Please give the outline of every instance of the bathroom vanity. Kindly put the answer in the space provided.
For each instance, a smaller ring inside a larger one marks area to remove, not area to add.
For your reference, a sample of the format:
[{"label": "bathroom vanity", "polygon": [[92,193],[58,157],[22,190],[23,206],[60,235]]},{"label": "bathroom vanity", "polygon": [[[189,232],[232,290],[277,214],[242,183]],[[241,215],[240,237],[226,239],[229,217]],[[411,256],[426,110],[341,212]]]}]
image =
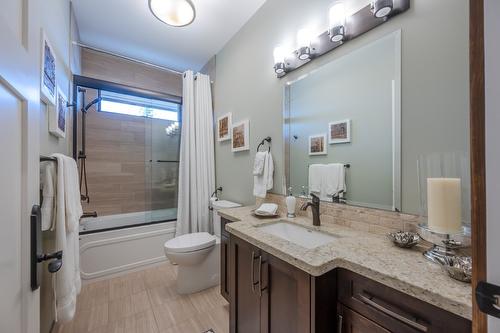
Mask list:
[{"label": "bathroom vanity", "polygon": [[[221,250],[221,293],[230,301],[230,332],[385,332],[471,332],[471,311],[470,286],[450,279],[436,265],[426,261],[419,251],[397,249],[382,236],[330,224],[312,229],[309,219],[299,217],[291,220],[259,220],[251,215],[249,208],[244,207],[221,212],[224,229]],[[336,237],[332,242],[316,247],[312,243],[299,246],[293,242],[269,233],[264,227],[277,223],[285,223]]]}]

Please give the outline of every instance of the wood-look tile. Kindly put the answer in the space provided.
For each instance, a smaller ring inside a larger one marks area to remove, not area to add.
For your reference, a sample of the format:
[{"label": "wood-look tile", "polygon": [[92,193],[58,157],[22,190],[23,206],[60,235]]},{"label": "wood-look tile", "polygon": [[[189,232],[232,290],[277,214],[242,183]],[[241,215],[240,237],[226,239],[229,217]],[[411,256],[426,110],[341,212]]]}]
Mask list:
[{"label": "wood-look tile", "polygon": [[227,333],[229,325],[229,315],[227,303],[219,293],[219,286],[195,294],[187,295],[179,295],[175,289],[176,266],[167,263],[157,267],[132,273],[119,277],[86,285],[82,289],[81,293],[78,298],[78,304],[75,317],[71,322],[63,324],[57,324],[54,333],[155,333],[163,332],[170,333],[200,333],[212,328],[218,333]]},{"label": "wood-look tile", "polygon": [[143,291],[138,293],[134,293],[130,296],[132,308],[132,312],[135,314],[149,310],[151,310],[151,305],[147,291]]},{"label": "wood-look tile", "polygon": [[[93,306],[90,310],[90,316],[88,322],[88,329],[89,331],[94,330],[102,326],[103,326],[107,325],[108,321],[108,303],[103,303],[105,304],[101,304]],[[84,324],[82,323],[82,325],[86,325]]]}]

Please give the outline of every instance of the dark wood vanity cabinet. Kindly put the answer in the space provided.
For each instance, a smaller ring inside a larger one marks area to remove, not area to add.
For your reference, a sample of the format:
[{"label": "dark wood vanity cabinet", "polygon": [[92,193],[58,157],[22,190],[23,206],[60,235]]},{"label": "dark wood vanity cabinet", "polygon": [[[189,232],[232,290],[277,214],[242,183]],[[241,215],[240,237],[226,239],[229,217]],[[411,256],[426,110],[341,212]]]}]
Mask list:
[{"label": "dark wood vanity cabinet", "polygon": [[[326,277],[316,278],[293,266],[232,235],[230,235],[230,246],[230,333],[265,333],[269,332],[278,333],[334,332],[335,322],[335,284],[328,286]],[[330,318],[317,323],[316,318],[312,313],[317,306],[322,306],[322,310],[318,308],[317,313]],[[316,290],[321,291],[321,294],[316,295]]]},{"label": "dark wood vanity cabinet", "polygon": [[445,332],[462,333],[471,333],[471,325],[470,321],[384,285],[347,270],[343,269],[337,269],[337,278],[338,303],[337,310],[338,317],[342,322],[343,332],[372,332],[356,329],[372,323],[378,325],[386,329],[381,331],[373,329],[373,332],[418,333],[424,332],[431,333]]},{"label": "dark wood vanity cabinet", "polygon": [[225,281],[229,284],[230,314],[230,333],[314,333],[333,332],[358,333],[436,333],[440,332],[467,333],[471,332],[471,322],[463,318],[345,269],[333,270],[319,277],[315,277],[271,255],[233,235],[230,235],[226,256],[228,260],[224,266],[229,273]]}]

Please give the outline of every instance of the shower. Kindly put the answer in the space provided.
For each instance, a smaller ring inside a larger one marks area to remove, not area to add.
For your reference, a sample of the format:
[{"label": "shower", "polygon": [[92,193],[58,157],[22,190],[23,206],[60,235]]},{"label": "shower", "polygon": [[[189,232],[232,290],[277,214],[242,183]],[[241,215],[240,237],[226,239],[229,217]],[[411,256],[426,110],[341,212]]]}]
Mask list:
[{"label": "shower", "polygon": [[81,194],[84,210],[93,212],[94,218],[82,219],[81,233],[92,233],[100,231],[159,223],[174,222],[177,217],[177,203],[181,113],[181,98],[85,77],[75,76],[74,81],[78,108],[74,108],[76,122],[73,127],[73,150],[79,163]]},{"label": "shower", "polygon": [[[80,186],[81,200],[90,203],[90,200],[88,188],[86,162],[86,119],[88,110],[93,106],[100,102],[102,99],[100,96],[94,99],[89,103],[85,105],[86,89],[79,86],[78,90],[82,95],[81,123],[81,145],[82,149],[80,150],[78,155],[78,159],[80,163]],[[97,216],[96,211],[90,215],[93,216]],[[82,187],[84,187],[85,194],[83,194]]]}]

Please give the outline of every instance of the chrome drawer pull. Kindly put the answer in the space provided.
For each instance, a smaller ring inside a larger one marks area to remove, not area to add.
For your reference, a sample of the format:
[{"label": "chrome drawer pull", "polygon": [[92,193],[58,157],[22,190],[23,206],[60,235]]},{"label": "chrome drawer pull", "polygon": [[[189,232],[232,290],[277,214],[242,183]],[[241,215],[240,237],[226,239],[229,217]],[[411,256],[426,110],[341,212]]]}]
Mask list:
[{"label": "chrome drawer pull", "polygon": [[382,312],[387,315],[408,325],[422,332],[427,332],[428,330],[429,329],[425,326],[407,318],[392,311],[388,309],[366,297],[364,295],[358,294],[359,299],[364,303]]},{"label": "chrome drawer pull", "polygon": [[343,323],[343,316],[339,314],[338,314],[337,331],[337,333],[342,333]]}]

